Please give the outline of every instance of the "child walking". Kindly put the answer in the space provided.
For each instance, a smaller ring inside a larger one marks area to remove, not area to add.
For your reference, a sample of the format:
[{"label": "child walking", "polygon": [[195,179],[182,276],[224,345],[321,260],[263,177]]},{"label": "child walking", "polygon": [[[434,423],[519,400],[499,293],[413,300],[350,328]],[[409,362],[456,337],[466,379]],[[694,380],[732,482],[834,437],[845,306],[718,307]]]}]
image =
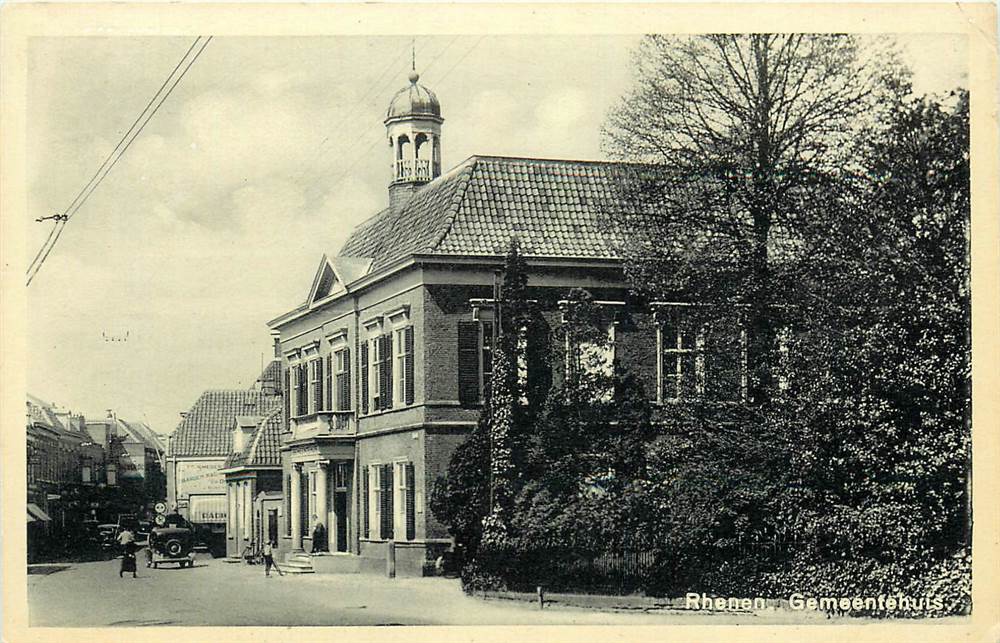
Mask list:
[{"label": "child walking", "polygon": [[272,565],[279,575],[283,576],[283,573],[273,560],[273,547],[277,546],[272,540],[265,543],[263,550],[263,556],[265,564],[265,574],[268,578],[270,575],[270,570]]}]

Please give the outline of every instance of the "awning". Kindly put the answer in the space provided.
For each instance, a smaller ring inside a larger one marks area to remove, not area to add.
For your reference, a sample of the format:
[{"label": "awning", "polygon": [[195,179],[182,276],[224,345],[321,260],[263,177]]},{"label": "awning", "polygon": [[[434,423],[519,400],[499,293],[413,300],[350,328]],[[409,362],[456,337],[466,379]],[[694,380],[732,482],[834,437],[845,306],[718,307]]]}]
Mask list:
[{"label": "awning", "polygon": [[190,497],[190,504],[188,513],[190,522],[198,524],[205,524],[210,523],[225,524],[227,519],[227,503],[225,495],[194,495]]},{"label": "awning", "polygon": [[35,519],[47,522],[52,520],[43,510],[33,503],[27,503],[28,522],[34,521]]}]

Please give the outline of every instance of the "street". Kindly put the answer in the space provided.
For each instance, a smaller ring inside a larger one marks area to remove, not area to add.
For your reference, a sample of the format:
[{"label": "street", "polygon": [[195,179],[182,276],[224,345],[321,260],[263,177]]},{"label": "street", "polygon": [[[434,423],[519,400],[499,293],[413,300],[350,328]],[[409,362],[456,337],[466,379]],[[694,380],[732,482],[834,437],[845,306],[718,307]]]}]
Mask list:
[{"label": "street", "polygon": [[75,563],[48,574],[34,573],[28,575],[29,621],[31,626],[84,627],[291,625],[335,626],[350,625],[527,625],[552,624],[571,625],[696,623],[700,624],[797,622],[780,618],[729,614],[658,612],[625,613],[552,606],[542,610],[529,603],[482,599],[464,595],[457,579],[433,578],[388,578],[363,575],[293,575],[265,577],[262,567],[228,563],[204,555],[191,570],[171,566],[155,570],[140,565],[137,579],[118,577],[119,560]]}]

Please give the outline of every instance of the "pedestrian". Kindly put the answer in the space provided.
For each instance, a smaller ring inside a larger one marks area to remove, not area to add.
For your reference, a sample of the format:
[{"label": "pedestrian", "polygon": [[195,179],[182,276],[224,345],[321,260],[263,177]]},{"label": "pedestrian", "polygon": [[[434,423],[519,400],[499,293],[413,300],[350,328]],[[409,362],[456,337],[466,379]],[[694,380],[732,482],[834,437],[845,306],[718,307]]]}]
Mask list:
[{"label": "pedestrian", "polygon": [[315,514],[313,518],[315,525],[312,536],[312,547],[311,552],[315,553],[328,551],[327,537],[325,527],[322,521],[321,522]]},{"label": "pedestrian", "polygon": [[263,549],[263,556],[265,564],[265,573],[266,577],[270,577],[270,570],[272,565],[281,577],[283,573],[274,561],[273,556],[273,548],[278,545],[272,541],[265,542]]},{"label": "pedestrian", "polygon": [[118,541],[121,545],[123,550],[121,564],[119,573],[120,579],[127,572],[131,572],[133,578],[137,578],[136,569],[136,558],[135,554],[136,550],[135,538],[133,533],[128,528],[124,528],[118,536]]}]

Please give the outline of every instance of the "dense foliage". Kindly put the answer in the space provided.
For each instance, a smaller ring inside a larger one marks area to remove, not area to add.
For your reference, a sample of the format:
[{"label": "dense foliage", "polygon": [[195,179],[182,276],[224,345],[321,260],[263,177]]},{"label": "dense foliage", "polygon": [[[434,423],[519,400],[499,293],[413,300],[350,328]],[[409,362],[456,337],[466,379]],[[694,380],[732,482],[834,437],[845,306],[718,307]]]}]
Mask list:
[{"label": "dense foliage", "polygon": [[[550,343],[549,365],[563,374],[550,382],[544,405],[513,405],[503,417],[504,540],[480,546],[496,452],[489,453],[493,408],[458,453],[434,497],[433,509],[467,551],[466,587],[580,586],[607,552],[641,551],[647,554],[637,581],[617,588],[670,596],[696,591],[727,596],[930,596],[937,602],[871,614],[896,616],[941,616],[970,610],[970,357],[968,93],[909,99],[905,73],[890,64],[873,69],[857,40],[836,36],[716,36],[684,39],[648,38],[639,53],[640,86],[610,121],[609,142],[623,158],[657,162],[622,175],[624,209],[610,213],[625,242],[625,268],[635,290],[648,299],[706,303],[685,313],[706,368],[697,392],[654,413],[637,383],[602,358],[607,316],[584,292],[574,292]],[[523,267],[509,267],[514,293],[524,293]],[[509,403],[522,397],[514,370],[508,367]],[[507,365],[518,364],[520,345],[506,342]],[[746,345],[745,385],[733,372]],[[522,294],[515,307],[529,324],[531,313]]]}]

